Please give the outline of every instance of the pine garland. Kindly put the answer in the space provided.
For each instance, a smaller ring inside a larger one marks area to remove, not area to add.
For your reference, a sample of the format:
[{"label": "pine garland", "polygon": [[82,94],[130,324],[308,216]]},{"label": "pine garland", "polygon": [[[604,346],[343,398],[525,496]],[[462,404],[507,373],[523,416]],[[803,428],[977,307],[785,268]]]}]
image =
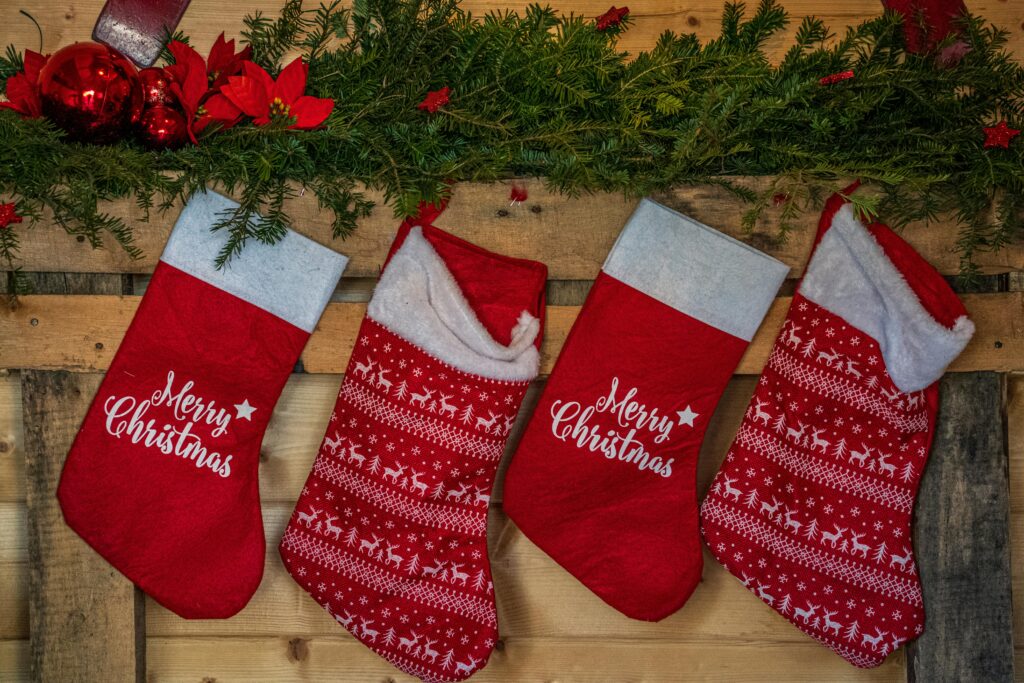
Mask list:
[{"label": "pine garland", "polygon": [[[311,132],[245,125],[203,136],[199,145],[168,152],[148,152],[130,139],[108,147],[68,143],[51,124],[0,111],[0,196],[14,196],[26,228],[44,216],[96,246],[108,235],[136,257],[130,226],[103,212],[101,202],[132,197],[143,207],[164,210],[208,184],[236,194],[241,207],[215,226],[231,234],[220,264],[237,254],[249,239],[274,243],[291,223],[283,201],[302,191],[314,193],[323,209],[332,213],[335,236],[346,236],[372,207],[362,188],[380,190],[399,216],[413,214],[421,201],[438,201],[453,181],[492,181],[508,177],[543,176],[551,188],[564,193],[611,191],[640,196],[682,184],[710,183],[725,186],[752,204],[745,220],[750,227],[775,197],[786,197],[779,234],[784,234],[792,217],[853,176],[876,188],[855,201],[895,226],[952,212],[962,226],[957,244],[965,275],[974,273],[973,255],[1024,238],[1024,139],[1005,149],[984,149],[982,128],[1003,119],[1019,129],[1024,121],[1024,71],[1005,50],[1007,34],[975,17],[965,19],[962,37],[972,48],[956,66],[943,67],[935,52],[913,55],[905,50],[901,16],[888,14],[864,22],[837,38],[817,19],[805,18],[782,61],[774,65],[766,55],[765,42],[788,24],[786,12],[772,0],[764,0],[748,20],[741,4],[726,4],[720,38],[703,44],[694,35],[665,32],[651,51],[631,56],[617,50],[616,30],[600,31],[592,20],[531,5],[523,15],[499,11],[476,19],[460,9],[458,0],[356,0],[349,10],[336,1],[307,12],[299,0],[287,0],[278,19],[250,15],[242,38],[253,47],[253,60],[274,74],[287,53],[300,50],[310,65],[308,94],[334,98],[336,106],[325,127]],[[434,115],[416,108],[428,91],[450,86],[452,100]],[[18,242],[14,227],[0,231],[0,255],[14,266]],[[768,188],[757,193],[732,182],[736,176],[771,176]],[[0,60],[0,79],[21,69],[20,56],[12,48]],[[849,70],[855,77],[825,85],[819,79]]]}]

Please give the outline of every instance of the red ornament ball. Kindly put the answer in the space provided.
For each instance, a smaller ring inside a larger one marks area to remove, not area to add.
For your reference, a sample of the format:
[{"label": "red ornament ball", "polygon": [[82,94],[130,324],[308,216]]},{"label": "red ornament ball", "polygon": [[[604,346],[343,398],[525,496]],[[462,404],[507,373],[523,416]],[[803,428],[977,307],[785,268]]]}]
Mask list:
[{"label": "red ornament ball", "polygon": [[184,144],[188,138],[188,131],[187,122],[184,114],[172,107],[160,105],[145,108],[139,123],[139,136],[144,145],[151,149],[157,150],[178,148]]},{"label": "red ornament ball", "polygon": [[143,95],[143,103],[145,107],[161,105],[166,106],[176,105],[176,99],[170,89],[172,80],[163,68],[157,67],[150,67],[138,71]]},{"label": "red ornament ball", "polygon": [[99,143],[111,142],[129,132],[130,126],[137,121],[141,111],[142,95],[137,71],[130,61],[114,49],[97,43],[86,42],[70,45],[60,50],[51,57],[40,73],[39,86],[44,116],[67,133],[70,138],[77,141]]}]

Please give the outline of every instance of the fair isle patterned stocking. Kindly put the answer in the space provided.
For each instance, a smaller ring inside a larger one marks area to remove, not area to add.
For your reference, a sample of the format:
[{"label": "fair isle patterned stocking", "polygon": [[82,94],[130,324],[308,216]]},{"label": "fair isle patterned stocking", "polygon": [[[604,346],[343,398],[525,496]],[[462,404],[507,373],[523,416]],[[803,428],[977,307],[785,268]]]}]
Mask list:
[{"label": "fair isle patterned stocking", "polygon": [[736,438],[701,508],[703,536],[715,557],[753,593],[803,631],[858,667],[877,667],[898,646],[923,632],[924,609],[911,543],[911,518],[918,486],[932,440],[938,403],[938,378],[971,338],[973,327],[963,306],[941,277],[913,249],[884,225],[864,226],[840,196],[830,199],[819,229],[819,241]]},{"label": "fair isle patterned stocking", "polygon": [[487,510],[496,467],[527,386],[539,369],[538,341],[546,270],[541,263],[506,258],[484,251],[433,228],[403,228],[370,303],[322,446],[279,548],[287,568],[296,581],[358,639],[401,670],[427,681],[463,680],[485,664],[497,638],[496,615],[486,543]]}]

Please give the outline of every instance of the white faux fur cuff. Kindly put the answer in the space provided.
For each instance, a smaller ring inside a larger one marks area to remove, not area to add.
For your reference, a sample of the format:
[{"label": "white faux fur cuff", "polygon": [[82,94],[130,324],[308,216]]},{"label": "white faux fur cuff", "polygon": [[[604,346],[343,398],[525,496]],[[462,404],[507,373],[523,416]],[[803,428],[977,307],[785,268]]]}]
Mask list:
[{"label": "white faux fur cuff", "polygon": [[939,378],[951,361],[958,356],[974,334],[974,325],[965,315],[958,318],[952,329],[945,327],[928,312],[903,276],[868,230],[855,216],[851,205],[847,204],[838,211],[817,248],[800,287],[801,294],[874,338],[879,344],[889,375],[900,390],[910,392],[921,390]]},{"label": "white faux fur cuff", "polygon": [[409,233],[384,270],[368,307],[368,316],[426,352],[463,371],[496,380],[521,381],[533,379],[539,371],[539,353],[534,343],[540,329],[540,321],[524,310],[512,331],[510,346],[501,345],[489,333],[476,315],[443,260],[423,234],[421,228],[415,227]]},{"label": "white faux fur cuff", "polygon": [[276,245],[250,240],[243,253],[222,269],[216,269],[215,258],[229,238],[226,231],[212,232],[211,227],[239,204],[214,191],[196,193],[183,208],[162,254],[161,261],[258,307],[310,333],[316,326],[347,264],[348,258],[289,229]]},{"label": "white faux fur cuff", "polygon": [[604,273],[689,316],[734,336],[749,342],[757,331],[789,269],[786,265],[763,253],[691,218],[651,200],[645,198],[639,204],[617,239],[602,268]]}]

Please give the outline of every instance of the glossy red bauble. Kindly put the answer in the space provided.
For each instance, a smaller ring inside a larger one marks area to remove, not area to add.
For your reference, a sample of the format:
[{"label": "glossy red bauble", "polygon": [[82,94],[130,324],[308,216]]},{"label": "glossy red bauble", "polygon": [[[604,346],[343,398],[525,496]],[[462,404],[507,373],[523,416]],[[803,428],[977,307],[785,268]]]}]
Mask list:
[{"label": "glossy red bauble", "polygon": [[160,105],[145,108],[139,123],[139,136],[144,145],[151,149],[157,150],[178,148],[188,140],[188,132],[186,119],[183,113],[172,107]]},{"label": "glossy red bauble", "polygon": [[143,103],[145,107],[161,105],[168,106],[176,104],[176,99],[170,90],[172,80],[163,68],[157,67],[150,67],[138,71],[143,95]]},{"label": "glossy red bauble", "polygon": [[98,143],[111,142],[128,134],[141,113],[142,95],[137,71],[130,61],[114,49],[97,43],[86,42],[71,45],[60,50],[51,57],[40,73],[39,86],[44,116],[67,133],[75,141]]}]

